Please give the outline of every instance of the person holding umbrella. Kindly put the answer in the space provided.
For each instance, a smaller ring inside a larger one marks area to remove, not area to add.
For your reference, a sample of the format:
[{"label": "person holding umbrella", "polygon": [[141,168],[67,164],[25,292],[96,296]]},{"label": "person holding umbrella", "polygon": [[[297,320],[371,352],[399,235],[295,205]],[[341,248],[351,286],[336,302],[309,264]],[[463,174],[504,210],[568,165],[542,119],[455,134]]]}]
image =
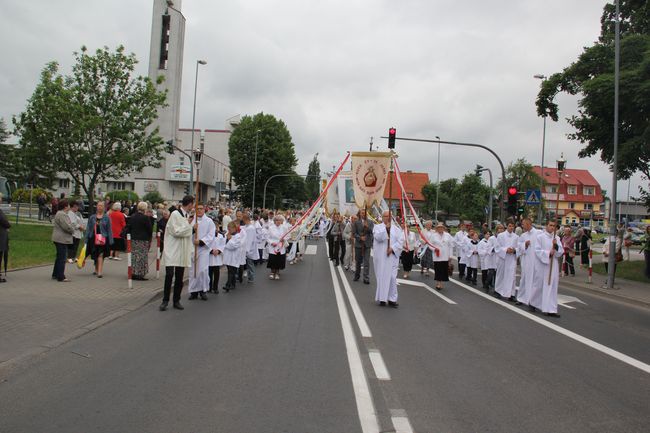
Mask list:
[{"label": "person holding umbrella", "polygon": [[[4,213],[0,209],[0,283],[6,282],[7,268],[8,255],[9,247],[9,229],[11,225]],[[5,276],[3,277],[1,273],[2,264],[4,261],[4,272]],[[2,202],[2,194],[0,194],[0,205]]]}]

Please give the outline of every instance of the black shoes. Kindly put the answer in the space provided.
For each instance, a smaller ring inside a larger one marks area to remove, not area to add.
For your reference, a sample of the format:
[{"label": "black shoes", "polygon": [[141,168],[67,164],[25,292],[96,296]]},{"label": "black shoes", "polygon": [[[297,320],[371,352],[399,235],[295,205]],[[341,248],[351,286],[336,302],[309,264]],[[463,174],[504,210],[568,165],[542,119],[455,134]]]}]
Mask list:
[{"label": "black shoes", "polygon": [[546,313],[544,314],[548,317],[552,317],[557,318],[561,317],[560,314],[556,313]]},{"label": "black shoes", "polygon": [[389,301],[388,300],[388,305],[393,308],[398,308],[399,304],[397,302]]},{"label": "black shoes", "polygon": [[516,302],[517,300],[515,296],[511,296],[511,297],[507,299],[511,302]]},{"label": "black shoes", "polygon": [[355,275],[353,279],[354,282],[358,281],[360,278],[358,275]]},{"label": "black shoes", "polygon": [[363,283],[366,284],[370,284],[369,280],[364,280]]},{"label": "black shoes", "polygon": [[380,301],[379,304],[379,306],[386,306],[386,302],[382,301]]},{"label": "black shoes", "polygon": [[199,297],[200,295],[201,300],[206,301],[208,300],[208,298],[205,292],[200,292],[200,293]]},{"label": "black shoes", "polygon": [[536,310],[536,308],[534,306],[530,305],[528,305],[528,310],[531,312],[535,312]]},{"label": "black shoes", "polygon": [[166,311],[168,306],[168,301],[163,301],[159,307],[159,310],[162,311]]},{"label": "black shoes", "polygon": [[194,300],[198,299],[198,293],[196,292],[192,292],[194,293],[191,293],[188,299],[189,300]]},{"label": "black shoes", "polygon": [[515,303],[515,305],[522,305],[522,302],[521,302],[517,300]]},{"label": "black shoes", "polygon": [[173,308],[176,309],[180,310],[184,310],[184,308],[179,301],[177,301],[173,303]]}]

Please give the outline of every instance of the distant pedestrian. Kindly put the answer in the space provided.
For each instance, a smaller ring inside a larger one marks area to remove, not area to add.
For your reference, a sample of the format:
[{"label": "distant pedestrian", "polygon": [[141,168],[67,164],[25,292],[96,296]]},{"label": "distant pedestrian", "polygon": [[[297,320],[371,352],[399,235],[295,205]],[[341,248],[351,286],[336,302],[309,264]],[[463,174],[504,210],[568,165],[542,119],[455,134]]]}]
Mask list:
[{"label": "distant pedestrian", "polygon": [[355,270],[354,281],[358,281],[360,277],[363,265],[363,284],[370,284],[369,277],[371,251],[373,246],[373,237],[374,223],[368,218],[366,209],[360,209],[358,213],[358,218],[352,227],[352,235],[354,239],[355,251],[355,259],[356,263]]},{"label": "distant pedestrian", "polygon": [[190,210],[194,207],[194,197],[188,195],[183,198],[181,206],[172,212],[165,228],[165,248],[163,254],[163,259],[165,267],[165,277],[163,301],[159,307],[160,311],[165,311],[169,303],[173,280],[173,308],[181,310],[185,309],[180,302],[185,268],[190,267],[194,249],[192,239],[192,234],[193,228],[188,219]]},{"label": "distant pedestrian", "polygon": [[147,202],[140,202],[137,207],[137,211],[129,220],[125,232],[131,235],[132,247],[132,258],[133,280],[147,280],[146,276],[148,272],[148,254],[151,245],[152,231],[151,219],[143,213],[148,209]]},{"label": "distant pedestrian", "polygon": [[86,229],[87,255],[93,258],[94,264],[94,270],[93,274],[99,278],[103,278],[103,269],[104,261],[110,254],[110,249],[113,242],[113,238],[110,218],[105,214],[105,206],[103,200],[96,203],[96,212],[89,217]]},{"label": "distant pedestrian", "polygon": [[590,262],[589,256],[592,246],[591,230],[587,228],[583,228],[582,233],[578,239],[581,263],[581,267],[588,267]]},{"label": "distant pedestrian", "polygon": [[79,202],[74,201],[70,203],[70,205],[68,212],[69,217],[71,222],[75,228],[73,235],[73,240],[68,249],[68,263],[73,263],[76,261],[79,245],[81,240],[83,236],[83,232],[85,229],[85,222],[82,215],[79,211]]},{"label": "distant pedestrian", "polygon": [[575,276],[575,269],[573,260],[575,256],[575,239],[572,235],[572,229],[567,225],[564,229],[564,235],[562,238],[562,244],[564,252],[563,263],[563,267],[562,271],[563,275],[568,275]]},{"label": "distant pedestrian", "polygon": [[[9,230],[11,225],[4,213],[0,209],[0,283],[6,282],[6,278],[7,263],[9,247]],[[2,267],[4,261],[5,277],[2,276]],[[0,194],[0,205],[2,202],[2,194]]]},{"label": "distant pedestrian", "polygon": [[[605,267],[605,271],[608,272],[609,261],[610,243],[609,236],[607,236],[603,245],[602,250],[602,259]],[[614,273],[616,273],[617,263],[623,260],[622,251],[621,253],[622,243],[621,238],[617,236],[615,244],[615,260]]]},{"label": "distant pedestrian", "polygon": [[43,219],[46,215],[47,202],[47,198],[45,194],[44,193],[40,193],[37,198],[36,200],[38,207],[38,220],[43,220]]},{"label": "distant pedestrian", "polygon": [[71,221],[68,215],[69,205],[68,201],[64,199],[57,202],[58,206],[58,210],[53,221],[53,225],[52,240],[56,249],[56,256],[52,274],[52,278],[60,282],[69,282],[65,275],[65,267],[68,247],[73,241],[73,234],[76,228]]},{"label": "distant pedestrian", "polygon": [[126,217],[122,210],[121,203],[116,201],[112,205],[111,209],[108,213],[111,223],[111,227],[113,239],[113,244],[111,250],[112,250],[109,259],[114,260],[122,260],[119,256],[120,252],[125,250],[125,240],[123,236],[124,235],[123,231],[126,226]]},{"label": "distant pedestrian", "polygon": [[629,261],[630,259],[630,248],[632,245],[632,228],[628,227],[623,236],[623,245],[625,253],[625,260]]}]

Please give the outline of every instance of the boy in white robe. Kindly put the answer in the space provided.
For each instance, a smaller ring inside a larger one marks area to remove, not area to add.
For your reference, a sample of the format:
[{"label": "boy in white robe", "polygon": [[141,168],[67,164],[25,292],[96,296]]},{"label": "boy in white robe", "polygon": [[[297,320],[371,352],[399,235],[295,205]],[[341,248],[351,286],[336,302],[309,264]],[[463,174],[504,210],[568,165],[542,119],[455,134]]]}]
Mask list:
[{"label": "boy in white robe", "polygon": [[538,298],[533,299],[533,307],[538,308],[547,316],[556,317],[561,317],[557,312],[557,296],[561,262],[564,252],[560,238],[555,234],[556,224],[554,221],[549,221],[544,231],[536,237],[535,251],[537,259],[535,267],[535,278],[537,287],[542,287],[541,306]]},{"label": "boy in white robe", "polygon": [[477,283],[477,273],[479,261],[478,244],[478,234],[472,231],[471,235],[471,239],[467,241],[463,250],[466,258],[467,264],[467,281],[474,285],[478,284]]},{"label": "boy in white robe", "polygon": [[257,247],[257,232],[255,223],[251,219],[249,215],[245,214],[243,218],[244,225],[241,230],[246,233],[245,246],[245,258],[248,282],[253,282],[255,275],[255,263],[259,258],[259,253]]},{"label": "boy in white robe", "polygon": [[[536,261],[535,248],[536,238],[541,232],[533,227],[530,218],[525,218],[522,222],[523,231],[518,241],[518,257],[520,257],[520,265],[521,273],[517,294],[517,305],[525,304],[529,306],[531,297],[535,291],[540,290],[541,292],[541,287],[535,286],[535,279],[534,274]],[[534,312],[534,307],[531,308]]]},{"label": "boy in white robe", "polygon": [[373,261],[377,284],[376,295],[376,301],[378,301],[380,306],[388,305],[394,308],[398,308],[397,276],[400,256],[404,242],[404,236],[403,232],[399,226],[391,224],[391,216],[389,211],[384,211],[382,215],[382,223],[374,226],[373,231],[373,250],[374,252]]},{"label": "boy in white robe", "polygon": [[456,254],[458,258],[458,277],[461,281],[465,275],[466,264],[466,258],[463,254],[463,250],[468,239],[468,236],[466,230],[466,226],[463,222],[459,226],[459,231],[455,234],[454,238],[456,250]]},{"label": "boy in white robe", "polygon": [[211,245],[211,249],[209,261],[209,267],[210,289],[211,293],[219,294],[218,286],[220,274],[220,269],[223,265],[223,253],[225,245],[225,236],[219,232],[218,227],[216,228],[214,238]]},{"label": "boy in white robe", "polygon": [[214,237],[216,229],[213,221],[205,213],[205,206],[200,202],[196,207],[196,214],[193,221],[190,221],[194,227],[193,242],[197,251],[192,256],[192,261],[190,269],[190,274],[188,290],[190,294],[189,300],[193,300],[199,297],[206,302],[208,298],[206,294],[210,288],[209,269],[209,258],[211,251],[211,247]]},{"label": "boy in white robe", "polygon": [[518,237],[514,232],[514,223],[509,222],[507,226],[507,230],[497,236],[495,252],[497,257],[497,266],[495,282],[495,296],[507,299],[512,301],[516,301],[514,296],[515,292],[515,282],[517,263],[517,256],[516,256]]},{"label": "boy in white robe", "polygon": [[223,289],[227,292],[236,288],[237,275],[241,260],[241,248],[242,240],[238,221],[231,221],[228,225],[225,243],[223,253],[223,264],[227,266],[227,280]]},{"label": "boy in white robe", "polygon": [[482,279],[482,287],[485,292],[488,293],[490,288],[489,281],[489,267],[493,264],[494,260],[491,243],[491,232],[487,231],[484,235],[483,239],[479,242],[478,246],[479,260],[481,269]]}]

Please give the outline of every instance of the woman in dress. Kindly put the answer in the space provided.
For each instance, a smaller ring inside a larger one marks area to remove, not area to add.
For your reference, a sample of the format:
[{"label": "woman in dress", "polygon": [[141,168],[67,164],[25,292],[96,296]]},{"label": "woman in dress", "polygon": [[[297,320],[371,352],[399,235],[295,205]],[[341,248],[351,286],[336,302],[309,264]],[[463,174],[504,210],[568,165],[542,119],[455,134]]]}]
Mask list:
[{"label": "woman in dress", "polygon": [[268,259],[267,266],[271,271],[269,278],[271,279],[280,280],[279,271],[285,268],[286,260],[286,240],[282,239],[286,231],[284,224],[284,217],[281,215],[276,215],[273,219],[273,224],[270,225],[268,231],[268,251],[269,255]]},{"label": "woman in dress", "polygon": [[435,274],[436,286],[435,285],[436,290],[441,290],[443,287],[443,282],[449,281],[449,261],[454,245],[454,240],[449,233],[445,230],[445,226],[441,223],[438,223],[430,241],[433,246],[433,262]]},{"label": "woman in dress", "polygon": [[126,217],[122,210],[121,202],[114,202],[111,209],[108,213],[110,219],[113,239],[112,253],[109,259],[116,260],[122,260],[119,256],[120,252],[125,250],[125,239],[122,238],[122,232],[126,224]]},{"label": "woman in dress", "polygon": [[425,221],[425,228],[422,234],[423,238],[422,241],[423,249],[420,266],[421,266],[421,274],[424,274],[425,276],[429,276],[429,270],[433,268],[434,264],[433,259],[433,250],[430,244],[432,244],[432,239],[434,232],[432,228],[432,220]]},{"label": "woman in dress", "polygon": [[[418,238],[415,231],[411,230],[407,227],[407,236],[405,236],[405,240],[404,245],[401,256],[401,259],[404,273],[403,278],[407,279],[412,269],[414,257],[414,253],[418,250],[420,244]],[[415,228],[415,224],[412,224],[410,228],[413,229]],[[406,221],[404,224],[406,225]]]},{"label": "woman in dress", "polygon": [[89,217],[86,231],[87,249],[87,255],[94,259],[95,269],[92,275],[97,275],[98,279],[103,277],[103,269],[104,259],[110,255],[110,250],[113,243],[113,236],[110,219],[105,212],[105,205],[103,201],[99,201],[96,205],[96,213]]},{"label": "woman in dress", "polygon": [[152,231],[152,227],[151,218],[145,214],[149,205],[145,202],[139,202],[137,206],[137,210],[135,214],[129,218],[127,226],[127,231],[131,236],[131,240],[133,264],[133,280],[146,280],[146,276],[148,272],[148,253],[151,245]]}]

